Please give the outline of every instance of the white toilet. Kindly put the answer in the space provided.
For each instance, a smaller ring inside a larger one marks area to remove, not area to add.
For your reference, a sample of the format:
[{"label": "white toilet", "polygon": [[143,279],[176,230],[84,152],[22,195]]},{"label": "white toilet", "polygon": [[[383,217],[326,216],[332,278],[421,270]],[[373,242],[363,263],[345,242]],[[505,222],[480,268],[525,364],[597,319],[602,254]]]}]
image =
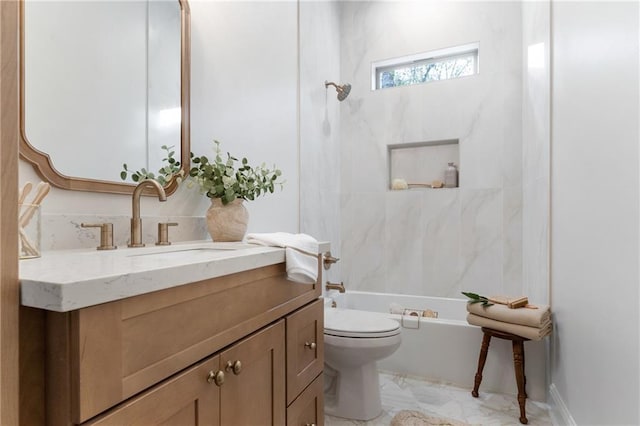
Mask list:
[{"label": "white toilet", "polygon": [[378,416],[382,412],[378,374],[376,361],[388,357],[396,351],[401,342],[401,328],[398,322],[377,313],[337,308],[325,309],[324,330],[325,362],[329,367],[327,376],[335,375],[335,395],[331,402],[328,397],[325,409],[326,414],[349,419],[369,420]]}]

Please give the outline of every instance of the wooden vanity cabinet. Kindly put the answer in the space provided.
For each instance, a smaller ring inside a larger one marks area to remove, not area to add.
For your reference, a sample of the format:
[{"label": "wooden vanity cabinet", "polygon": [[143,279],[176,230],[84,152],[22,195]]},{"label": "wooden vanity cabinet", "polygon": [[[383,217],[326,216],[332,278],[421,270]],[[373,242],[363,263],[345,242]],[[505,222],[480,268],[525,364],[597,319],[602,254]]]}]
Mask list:
[{"label": "wooden vanity cabinet", "polygon": [[[295,416],[309,417],[311,404],[316,408],[315,420],[300,424],[322,424],[323,314],[320,280],[312,286],[287,281],[284,264],[277,264],[64,313],[46,311],[43,322],[45,346],[45,419],[47,425],[148,425],[152,424],[181,425],[289,425]],[[215,377],[221,371],[225,382],[216,384]]]},{"label": "wooden vanity cabinet", "polygon": [[[174,425],[178,426],[199,425],[281,425],[285,423],[285,367],[284,346],[285,328],[282,320],[233,345],[218,355],[213,356],[138,397],[85,424],[95,426],[146,425]],[[233,364],[241,362],[239,369],[234,370]],[[216,383],[216,373],[224,379]]]}]

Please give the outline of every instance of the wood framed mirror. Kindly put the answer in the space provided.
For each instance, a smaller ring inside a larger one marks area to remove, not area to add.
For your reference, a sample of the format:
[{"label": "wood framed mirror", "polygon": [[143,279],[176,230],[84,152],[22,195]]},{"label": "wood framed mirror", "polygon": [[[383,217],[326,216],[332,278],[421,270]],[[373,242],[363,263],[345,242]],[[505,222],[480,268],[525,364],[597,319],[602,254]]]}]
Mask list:
[{"label": "wood framed mirror", "polygon": [[[106,193],[131,194],[136,185],[119,179],[123,163],[127,163],[129,170],[146,169],[155,173],[167,153],[161,149],[162,145],[173,146],[183,171],[188,175],[190,163],[190,10],[187,0],[96,1],[74,2],[50,0],[20,0],[21,27],[20,42],[20,157],[33,165],[39,176],[53,185],[64,189]],[[173,193],[179,185],[174,180],[165,187],[167,194]]]}]

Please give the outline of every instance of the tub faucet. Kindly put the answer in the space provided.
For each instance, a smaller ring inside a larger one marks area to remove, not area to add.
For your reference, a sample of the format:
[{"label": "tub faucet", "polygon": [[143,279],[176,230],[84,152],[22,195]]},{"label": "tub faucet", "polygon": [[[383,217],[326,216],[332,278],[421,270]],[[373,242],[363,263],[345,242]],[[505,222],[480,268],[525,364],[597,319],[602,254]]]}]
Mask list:
[{"label": "tub faucet", "polygon": [[145,188],[150,188],[155,189],[158,195],[159,201],[163,202],[166,201],[166,194],[162,186],[157,181],[149,179],[147,179],[140,182],[133,191],[132,200],[131,236],[128,247],[143,247],[146,245],[141,242],[142,238],[142,222],[140,216],[140,198],[142,193]]},{"label": "tub faucet", "polygon": [[346,290],[344,286],[343,282],[337,283],[332,283],[328,281],[327,280],[325,288],[327,291],[332,290],[337,290],[341,293],[345,293]]}]

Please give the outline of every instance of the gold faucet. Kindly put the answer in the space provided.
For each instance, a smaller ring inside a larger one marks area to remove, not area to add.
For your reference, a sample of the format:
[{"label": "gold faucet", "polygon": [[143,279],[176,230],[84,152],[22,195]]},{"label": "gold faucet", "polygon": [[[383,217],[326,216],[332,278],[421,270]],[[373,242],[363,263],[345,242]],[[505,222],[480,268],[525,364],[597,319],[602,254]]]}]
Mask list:
[{"label": "gold faucet", "polygon": [[131,230],[131,238],[128,247],[143,247],[146,245],[141,242],[142,238],[142,222],[140,216],[140,197],[145,187],[154,188],[158,194],[159,201],[163,202],[166,201],[166,194],[162,186],[155,180],[148,179],[140,182],[134,190],[132,197],[132,207]]},{"label": "gold faucet", "polygon": [[332,283],[328,281],[327,280],[325,288],[327,291],[332,290],[337,290],[341,293],[345,293],[346,290],[344,286],[343,282],[337,283]]}]

